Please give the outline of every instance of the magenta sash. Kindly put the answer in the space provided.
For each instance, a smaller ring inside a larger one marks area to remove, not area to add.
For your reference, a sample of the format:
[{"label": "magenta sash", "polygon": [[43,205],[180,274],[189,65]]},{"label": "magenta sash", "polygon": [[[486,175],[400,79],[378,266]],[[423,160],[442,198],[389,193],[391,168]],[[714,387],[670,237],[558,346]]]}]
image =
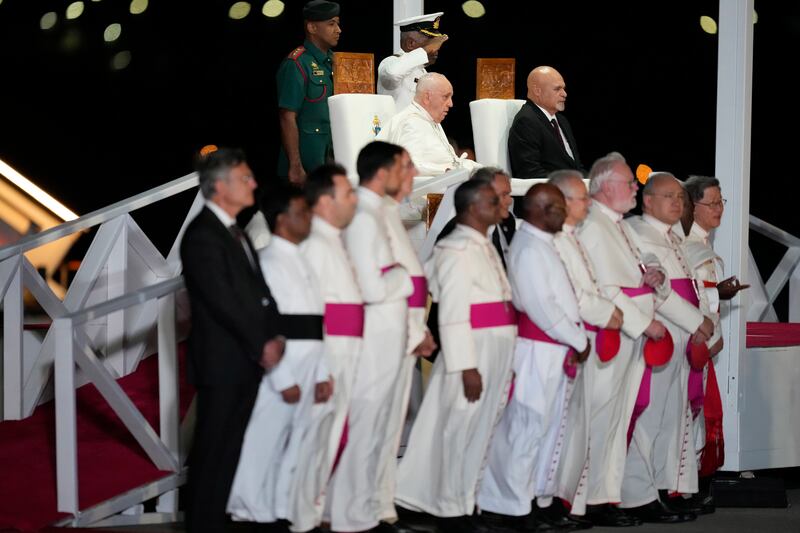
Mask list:
[{"label": "magenta sash", "polygon": [[[688,397],[690,404],[693,418],[697,417],[703,407],[704,400],[703,381],[703,369],[690,368],[690,372],[688,380]],[[688,278],[670,279],[671,286],[674,291],[683,298],[696,307],[700,304],[692,280]],[[687,354],[691,350],[691,346],[687,345]]]},{"label": "magenta sash", "polygon": [[414,291],[408,299],[408,306],[411,308],[423,308],[426,306],[428,293],[427,286],[427,279],[423,276],[412,276],[411,279],[414,287]]},{"label": "magenta sash", "polygon": [[324,317],[323,321],[326,335],[340,336],[361,337],[363,334],[364,320],[364,308],[363,304],[341,303],[326,303]]},{"label": "magenta sash", "polygon": [[653,288],[646,285],[640,287],[620,287],[621,291],[626,295],[631,298],[636,297],[641,295],[650,294],[655,292]]},{"label": "magenta sash", "polygon": [[640,385],[629,425],[627,436],[627,444],[630,445],[635,426],[636,421],[638,418],[648,406],[650,401],[650,391],[652,368],[648,365],[645,369]]},{"label": "magenta sash", "polygon": [[516,316],[516,311],[509,300],[504,302],[496,302],[473,304],[470,307],[470,321],[473,329],[489,328],[515,325],[517,321]]},{"label": "magenta sash", "polygon": [[518,311],[518,335],[531,340],[564,346],[568,348],[567,354],[565,356],[563,366],[564,373],[571,379],[576,378],[577,366],[572,362],[571,357],[575,352],[573,348],[565,345],[549,336],[534,323],[530,319],[525,313]]},{"label": "magenta sash", "polygon": [[699,300],[695,289],[693,280],[689,278],[678,278],[676,279],[671,279],[670,283],[672,290],[694,306],[699,307]]}]

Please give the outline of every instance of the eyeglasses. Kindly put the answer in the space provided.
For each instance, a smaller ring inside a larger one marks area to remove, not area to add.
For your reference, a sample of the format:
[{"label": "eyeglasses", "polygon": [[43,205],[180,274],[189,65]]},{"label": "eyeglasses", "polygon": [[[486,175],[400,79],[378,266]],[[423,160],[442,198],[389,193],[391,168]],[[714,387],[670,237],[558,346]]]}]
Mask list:
[{"label": "eyeglasses", "polygon": [[726,205],[727,201],[727,200],[723,198],[719,201],[712,202],[708,203],[700,202],[694,202],[695,205],[700,205],[714,209],[721,209]]}]

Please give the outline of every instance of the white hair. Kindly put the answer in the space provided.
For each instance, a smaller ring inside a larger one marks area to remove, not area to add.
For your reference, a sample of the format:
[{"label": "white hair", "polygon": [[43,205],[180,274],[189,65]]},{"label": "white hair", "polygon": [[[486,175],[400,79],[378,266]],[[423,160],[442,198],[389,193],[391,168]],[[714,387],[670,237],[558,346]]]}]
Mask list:
[{"label": "white hair", "polygon": [[600,192],[603,183],[611,177],[615,175],[615,167],[620,163],[625,163],[625,158],[618,152],[610,152],[609,154],[595,161],[590,170],[588,177],[590,181],[589,186],[589,192],[592,197]]},{"label": "white hair", "polygon": [[683,186],[672,173],[664,171],[658,171],[649,173],[647,181],[643,189],[642,194],[647,195],[653,194],[653,190],[657,181],[659,181],[663,178],[671,178],[674,180],[679,182]]},{"label": "white hair", "polygon": [[418,79],[415,95],[415,100],[419,101],[422,95],[437,88],[444,82],[448,82],[447,78],[441,74],[433,72],[427,73]]}]

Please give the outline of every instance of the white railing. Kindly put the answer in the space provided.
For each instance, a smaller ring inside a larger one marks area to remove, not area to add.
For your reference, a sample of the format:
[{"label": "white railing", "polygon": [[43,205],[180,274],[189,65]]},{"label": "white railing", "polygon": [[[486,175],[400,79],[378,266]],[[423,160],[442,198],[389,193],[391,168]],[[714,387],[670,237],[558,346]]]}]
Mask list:
[{"label": "white railing", "polygon": [[[163,257],[129,214],[133,211],[197,187],[198,176],[193,173],[35,235],[29,236],[0,249],[0,293],[3,303],[2,404],[2,419],[20,419],[29,416],[40,402],[51,397],[52,391],[50,387],[56,342],[54,327],[44,333],[25,330],[23,296],[26,288],[39,303],[50,319],[54,320],[165,279],[172,279],[180,274],[179,242],[186,225],[202,206],[202,198],[197,195],[167,257]],[[149,336],[155,325],[155,302],[140,303],[88,321],[74,332],[73,341],[75,350],[90,358],[105,353],[104,363],[117,378],[132,372],[149,349],[153,349]],[[26,252],[64,237],[97,226],[98,230],[63,300],[52,291],[47,282],[24,256]],[[81,371],[76,378],[77,386],[87,381]]]},{"label": "white railing", "polygon": [[[52,326],[56,341],[55,360],[56,462],[58,511],[74,514],[76,520],[80,519],[78,479],[75,369],[80,368],[98,390],[155,465],[161,470],[174,472],[173,478],[179,477],[185,454],[180,447],[179,389],[175,305],[175,293],[184,287],[182,277],[176,277],[56,318]],[[160,429],[156,432],[119,385],[111,372],[93,353],[76,349],[76,336],[80,331],[79,326],[99,317],[108,316],[128,308],[151,301],[157,303],[159,414]],[[134,502],[125,500],[120,502],[119,509],[107,504],[104,509],[105,516],[92,516],[97,519],[122,511],[134,503],[141,503],[141,499]],[[165,486],[167,491],[178,486],[181,480],[176,479],[173,485]],[[177,511],[176,500],[172,495],[173,512]]]},{"label": "white railing", "polygon": [[800,263],[800,238],[770,224],[750,214],[749,220],[750,229],[788,248],[770,276],[764,284],[764,302],[757,298],[751,301],[751,307],[748,311],[748,317],[754,321],[764,321],[774,315],[773,305],[788,281],[789,285],[789,306],[788,321],[793,322],[800,322],[800,269],[797,268]]}]

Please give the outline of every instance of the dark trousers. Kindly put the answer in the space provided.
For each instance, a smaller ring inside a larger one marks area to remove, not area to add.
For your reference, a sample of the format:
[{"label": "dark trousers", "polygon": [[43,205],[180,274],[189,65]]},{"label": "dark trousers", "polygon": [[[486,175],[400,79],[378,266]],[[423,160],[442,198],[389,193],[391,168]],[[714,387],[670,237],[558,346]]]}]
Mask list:
[{"label": "dark trousers", "polygon": [[198,387],[196,395],[197,406],[194,436],[188,464],[188,476],[186,490],[186,527],[189,532],[219,532],[225,529],[227,503],[238,463],[245,431],[254,405],[260,381],[255,380],[247,383],[234,385]]}]

